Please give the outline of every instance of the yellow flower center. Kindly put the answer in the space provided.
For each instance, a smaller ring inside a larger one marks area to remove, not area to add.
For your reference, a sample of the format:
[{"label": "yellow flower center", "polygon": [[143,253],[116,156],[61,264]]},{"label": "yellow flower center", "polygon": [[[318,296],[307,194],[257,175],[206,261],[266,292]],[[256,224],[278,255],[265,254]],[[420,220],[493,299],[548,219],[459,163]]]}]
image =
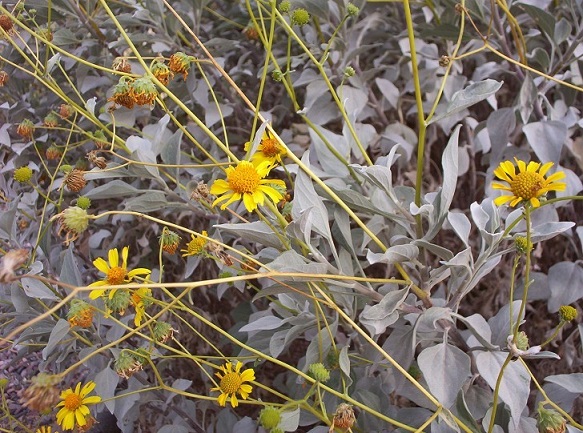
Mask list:
[{"label": "yellow flower center", "polygon": [[64,400],[64,407],[71,411],[75,411],[76,410],[81,406],[82,402],[82,400],[78,394],[72,393],[67,396]]},{"label": "yellow flower center", "polygon": [[108,284],[112,285],[116,285],[124,283],[124,279],[125,279],[127,273],[125,268],[120,267],[112,267],[108,272],[107,276],[107,280]]},{"label": "yellow flower center", "polygon": [[227,176],[227,181],[231,189],[235,192],[241,194],[248,193],[252,193],[256,190],[260,183],[261,178],[254,166],[248,162],[241,162],[232,172],[231,170]]},{"label": "yellow flower center", "polygon": [[275,157],[281,153],[281,150],[279,145],[276,139],[270,138],[261,141],[261,151],[265,156],[270,157]]},{"label": "yellow flower center", "polygon": [[237,373],[232,372],[227,374],[220,380],[220,388],[223,393],[228,394],[232,394],[237,392],[242,384],[241,375]]},{"label": "yellow flower center", "polygon": [[206,242],[206,240],[201,238],[195,238],[190,241],[187,246],[187,250],[188,254],[194,255],[200,253],[202,250]]},{"label": "yellow flower center", "polygon": [[529,200],[534,197],[536,197],[539,190],[543,187],[545,180],[543,176],[536,172],[521,172],[515,176],[510,185],[513,194],[525,200]]}]

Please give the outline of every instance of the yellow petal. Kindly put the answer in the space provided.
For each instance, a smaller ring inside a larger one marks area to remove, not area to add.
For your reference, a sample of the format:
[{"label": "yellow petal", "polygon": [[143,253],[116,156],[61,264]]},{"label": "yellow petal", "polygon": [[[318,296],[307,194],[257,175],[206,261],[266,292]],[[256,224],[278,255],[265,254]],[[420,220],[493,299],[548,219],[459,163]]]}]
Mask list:
[{"label": "yellow petal", "polygon": [[96,385],[95,382],[91,381],[90,381],[86,384],[84,385],[81,391],[80,395],[82,399],[94,389]]},{"label": "yellow petal", "polygon": [[241,375],[241,380],[244,382],[252,381],[255,380],[255,376],[254,371],[253,369],[246,369]]},{"label": "yellow petal", "polygon": [[224,407],[226,405],[226,401],[228,396],[226,393],[223,393],[218,396],[217,400],[219,404],[219,405]]},{"label": "yellow petal", "polygon": [[234,408],[238,406],[238,401],[235,393],[232,393],[230,401],[233,408]]},{"label": "yellow petal", "polygon": [[528,164],[526,171],[532,173],[537,172],[541,164],[533,161],[530,161]]},{"label": "yellow petal", "polygon": [[532,197],[530,200],[531,205],[535,208],[536,208],[540,206],[540,202],[537,197]]},{"label": "yellow petal", "polygon": [[507,195],[500,195],[502,196],[498,196],[494,201],[494,204],[498,206],[500,206],[512,200],[513,198],[513,196]]},{"label": "yellow petal", "polygon": [[228,182],[222,179],[219,179],[214,181],[210,188],[209,192],[214,195],[219,195],[231,190],[229,185]]},{"label": "yellow petal", "polygon": [[115,249],[110,249],[108,253],[109,264],[112,268],[114,267],[118,267],[119,265],[119,256],[117,248],[113,248]]},{"label": "yellow petal", "polygon": [[526,171],[526,164],[524,161],[520,160],[518,160],[515,156],[515,161],[519,169],[520,174],[521,173]]},{"label": "yellow petal", "polygon": [[554,165],[553,162],[547,162],[540,168],[539,173],[543,176],[547,173],[550,168]]},{"label": "yellow petal", "polygon": [[557,180],[562,179],[566,177],[565,173],[563,171],[559,171],[551,175],[547,178],[547,182],[552,183],[550,182],[554,182]]},{"label": "yellow petal", "polygon": [[109,264],[102,258],[98,258],[93,261],[94,266],[101,272],[107,275],[108,271],[109,273],[110,268]]},{"label": "yellow petal", "polygon": [[494,182],[491,186],[493,189],[504,190],[508,191],[512,191],[512,190],[509,186]]},{"label": "yellow petal", "polygon": [[[257,203],[255,199],[254,201],[254,195],[245,193],[244,195],[243,193],[243,200],[245,207],[249,213],[253,211],[257,208]],[[262,200],[260,204],[264,203],[263,202]],[[262,194],[261,197],[263,197]]]},{"label": "yellow petal", "polygon": [[125,270],[127,267],[127,263],[129,251],[129,246],[128,248],[127,246],[122,249],[122,266]]}]

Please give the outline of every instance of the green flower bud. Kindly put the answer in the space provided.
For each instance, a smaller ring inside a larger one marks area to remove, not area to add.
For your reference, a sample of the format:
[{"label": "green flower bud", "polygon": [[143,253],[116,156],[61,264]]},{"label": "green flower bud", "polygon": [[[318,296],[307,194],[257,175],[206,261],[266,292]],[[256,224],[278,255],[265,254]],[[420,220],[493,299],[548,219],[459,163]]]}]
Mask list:
[{"label": "green flower bud", "polygon": [[573,307],[564,305],[559,308],[559,317],[561,322],[569,322],[574,320],[577,318],[578,314],[577,310]]},{"label": "green flower bud", "polygon": [[281,71],[277,70],[274,70],[272,73],[272,79],[277,82],[281,82],[283,80],[284,76],[284,75]]},{"label": "green flower bud", "polygon": [[281,420],[281,415],[280,410],[274,407],[270,406],[266,406],[266,407],[262,409],[259,415],[259,423],[266,429],[271,430],[277,427]]},{"label": "green flower bud", "polygon": [[522,236],[516,236],[514,240],[515,247],[518,253],[522,255],[525,255],[531,251],[532,251],[533,247],[532,244],[529,249],[528,247],[527,238]]},{"label": "green flower bud", "polygon": [[84,210],[88,209],[91,205],[91,201],[88,197],[84,196],[80,196],[77,200],[77,206]]},{"label": "green flower bud", "polygon": [[529,340],[527,334],[523,331],[522,331],[518,333],[517,338],[515,343],[517,348],[520,350],[524,351],[528,350],[529,346]]},{"label": "green flower bud", "polygon": [[349,3],[346,8],[347,15],[352,17],[358,15],[358,14],[360,10],[358,7],[351,3]]},{"label": "green flower bud", "polygon": [[330,376],[329,370],[321,363],[314,363],[309,366],[308,371],[308,375],[316,380],[316,381],[324,383],[329,380]]},{"label": "green flower bud", "polygon": [[344,70],[344,72],[343,73],[345,78],[349,78],[355,75],[355,70],[351,66],[347,66]]},{"label": "green flower bud", "polygon": [[297,8],[299,9],[294,10],[291,17],[291,23],[300,26],[306,25],[310,20],[310,15],[306,9],[302,8]]},{"label": "green flower bud", "polygon": [[170,324],[166,322],[160,321],[156,321],[152,329],[152,335],[157,342],[164,343],[170,339],[173,335],[176,330],[172,328]]},{"label": "green flower bud", "polygon": [[105,296],[104,299],[106,307],[112,312],[117,313],[123,315],[130,304],[131,298],[130,292],[126,290],[122,290],[118,289],[113,292],[113,294],[110,293],[109,296]]},{"label": "green flower bud", "polygon": [[71,206],[63,211],[60,219],[61,223],[67,231],[72,231],[78,234],[83,232],[87,229],[89,222],[88,214],[86,210],[78,206]]},{"label": "green flower bud", "polygon": [[290,11],[291,5],[291,4],[289,0],[283,0],[279,5],[279,9],[281,13],[287,13]]}]

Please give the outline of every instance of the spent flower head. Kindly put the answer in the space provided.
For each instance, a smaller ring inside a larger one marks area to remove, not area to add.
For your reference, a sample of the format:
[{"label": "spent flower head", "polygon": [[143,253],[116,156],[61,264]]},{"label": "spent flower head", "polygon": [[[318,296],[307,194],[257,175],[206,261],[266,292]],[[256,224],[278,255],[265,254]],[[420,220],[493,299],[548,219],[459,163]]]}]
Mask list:
[{"label": "spent flower head", "polygon": [[57,423],[65,430],[72,430],[77,426],[82,427],[86,425],[88,416],[90,416],[88,405],[99,403],[102,397],[96,396],[87,396],[92,392],[96,385],[94,381],[90,381],[81,387],[81,382],[77,383],[74,391],[71,387],[60,394],[61,401],[57,405],[60,409],[57,414]]},{"label": "spent flower head", "polygon": [[169,254],[174,254],[176,251],[181,240],[181,237],[175,232],[170,230],[165,226],[162,233],[159,238],[160,242],[160,245],[163,250]]},{"label": "spent flower head", "polygon": [[152,328],[152,335],[155,341],[162,343],[164,343],[173,337],[174,332],[177,332],[177,330],[173,328],[169,323],[161,321],[156,321]]},{"label": "spent flower head", "polygon": [[[516,165],[509,161],[502,162],[494,171],[495,176],[509,185],[496,182],[492,183],[492,188],[510,192],[512,195],[501,195],[493,201],[498,206],[509,203],[512,208],[521,203],[528,203],[535,208],[540,206],[540,198],[544,196],[550,191],[564,191],[566,188],[566,183],[556,181],[565,178],[565,172],[559,171],[547,177],[544,177],[553,165],[552,161],[543,165],[532,161],[527,164],[523,161],[515,158]],[[518,167],[518,174],[516,171],[516,166]]]},{"label": "spent flower head", "polygon": [[59,392],[57,385],[60,381],[60,377],[42,372],[31,378],[31,385],[22,392],[20,402],[27,408],[38,411],[40,413],[46,413],[54,408],[55,405],[59,399]]},{"label": "spent flower head", "polygon": [[6,282],[11,281],[16,278],[15,271],[23,265],[29,260],[30,254],[29,250],[25,249],[14,249],[7,252],[2,258],[0,265],[0,282]]},{"label": "spent flower head", "polygon": [[195,58],[191,56],[187,55],[183,52],[177,52],[172,54],[170,58],[168,66],[171,71],[176,74],[182,73],[184,79],[186,79],[191,65],[191,62],[195,60]]},{"label": "spent flower head", "polygon": [[537,428],[540,433],[564,433],[566,430],[566,420],[560,413],[553,409],[545,409],[541,402],[538,407],[537,414]]},{"label": "spent flower head", "polygon": [[133,81],[131,85],[131,94],[134,99],[135,103],[139,105],[146,105],[153,104],[155,100],[158,95],[158,91],[155,84],[153,82],[149,77],[144,76]]},{"label": "spent flower head", "polygon": [[155,61],[152,65],[150,69],[151,73],[166,87],[169,83],[169,82],[172,77],[172,73],[167,65],[162,61]]},{"label": "spent flower head", "polygon": [[353,408],[351,405],[344,403],[340,403],[337,407],[334,415],[332,425],[330,431],[334,431],[334,428],[338,428],[342,431],[346,431],[351,428],[355,424],[356,419]]},{"label": "spent flower head", "polygon": [[226,169],[226,180],[219,179],[214,182],[210,189],[210,193],[219,197],[213,202],[213,207],[222,202],[221,209],[225,209],[230,204],[242,199],[247,210],[251,212],[264,203],[266,196],[276,204],[284,197],[274,186],[278,186],[285,187],[285,182],[278,179],[264,179],[269,173],[273,166],[269,161],[263,161],[256,165],[248,161],[241,161],[235,167],[231,166]]},{"label": "spent flower head", "polygon": [[82,328],[87,328],[92,325],[94,310],[93,306],[82,300],[75,299],[72,300],[70,309],[67,315],[67,319],[71,326],[71,327],[78,326]]},{"label": "spent flower head", "polygon": [[43,125],[49,127],[55,127],[59,125],[59,117],[56,113],[52,112],[46,115],[43,121]]},{"label": "spent flower head", "polygon": [[247,399],[252,390],[252,386],[246,383],[255,380],[254,369],[247,369],[242,372],[241,371],[243,364],[238,360],[234,369],[231,362],[228,362],[224,365],[220,367],[221,372],[217,372],[216,376],[220,379],[219,386],[210,389],[213,391],[220,391],[221,394],[218,396],[217,400],[220,406],[225,406],[228,398],[232,407],[237,407],[239,403],[236,394],[238,393],[242,399]]}]

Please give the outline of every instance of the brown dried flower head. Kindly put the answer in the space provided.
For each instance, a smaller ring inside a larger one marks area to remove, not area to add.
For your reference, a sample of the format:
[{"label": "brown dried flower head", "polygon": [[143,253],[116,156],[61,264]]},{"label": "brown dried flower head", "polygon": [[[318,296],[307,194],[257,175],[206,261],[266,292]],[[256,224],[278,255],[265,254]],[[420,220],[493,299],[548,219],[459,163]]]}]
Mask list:
[{"label": "brown dried flower head", "polygon": [[335,428],[339,428],[343,431],[346,431],[351,428],[356,420],[355,416],[354,411],[351,405],[344,403],[340,403],[337,408],[334,415],[332,424],[329,431],[333,432]]},{"label": "brown dried flower head", "polygon": [[71,327],[78,326],[82,328],[87,328],[91,326],[93,319],[94,309],[91,305],[86,302],[81,300],[76,299],[72,301],[70,310],[69,311],[67,317],[68,322],[70,323]]},{"label": "brown dried flower head", "polygon": [[109,142],[107,140],[103,131],[99,130],[92,134],[94,142],[97,148],[102,149],[103,149],[108,146]]},{"label": "brown dried flower head", "polygon": [[135,80],[131,85],[131,93],[134,99],[134,102],[139,105],[145,105],[152,104],[155,100],[158,94],[157,88],[156,87],[149,77],[142,77]]},{"label": "brown dried flower head", "polygon": [[85,187],[87,182],[84,177],[84,171],[75,168],[65,175],[64,183],[70,191],[75,192],[79,192]]},{"label": "brown dried flower head", "polygon": [[97,151],[94,150],[87,153],[87,158],[88,160],[99,168],[102,169],[106,168],[107,164],[107,160],[102,156],[98,156]]},{"label": "brown dried flower head", "polygon": [[0,17],[0,26],[3,30],[9,34],[11,34],[13,30],[13,24],[12,20],[9,16],[5,14],[1,14]]},{"label": "brown dried flower head", "polygon": [[71,105],[67,104],[61,104],[59,108],[59,114],[61,118],[66,119],[70,117],[73,113],[74,109]]},{"label": "brown dried flower head", "polygon": [[163,85],[168,86],[169,82],[173,75],[168,66],[162,61],[155,61],[151,67],[151,72]]},{"label": "brown dried flower head", "polygon": [[57,147],[53,145],[52,145],[45,151],[45,155],[48,160],[55,160],[59,159],[62,155],[62,151]]},{"label": "brown dried flower head", "polygon": [[30,386],[22,392],[20,402],[26,407],[30,409],[35,410],[41,413],[50,412],[59,400],[60,391],[57,385],[60,381],[60,377],[46,373],[40,373],[31,379],[32,382]]},{"label": "brown dried flower head", "polygon": [[133,106],[134,108],[135,100],[132,91],[131,83],[132,79],[126,76],[122,76],[119,81],[114,88],[113,94],[108,100],[132,110]]},{"label": "brown dried flower head", "polygon": [[189,56],[182,52],[175,52],[170,58],[168,67],[174,74],[182,73],[185,80],[187,78],[191,63],[195,57]]},{"label": "brown dried flower head", "polygon": [[10,77],[8,73],[6,71],[2,70],[0,72],[0,87],[2,87],[8,82]]},{"label": "brown dried flower head", "polygon": [[192,192],[191,195],[191,199],[197,201],[208,198],[209,194],[210,194],[208,186],[204,181],[200,181]]},{"label": "brown dried flower head", "polygon": [[59,118],[56,113],[52,112],[45,117],[43,121],[43,125],[47,127],[54,127],[58,126],[59,122]]},{"label": "brown dried flower head", "polygon": [[18,126],[16,131],[18,135],[19,135],[24,138],[31,139],[32,139],[34,130],[34,125],[32,121],[28,119],[24,119]]},{"label": "brown dried flower head", "polygon": [[128,61],[126,57],[119,57],[115,58],[112,64],[112,69],[119,72],[130,73],[131,71],[131,65]]},{"label": "brown dried flower head", "polygon": [[26,249],[15,249],[9,251],[2,257],[2,261],[0,263],[0,282],[8,282],[14,280],[16,276],[15,271],[23,265],[29,260],[29,251]]}]

